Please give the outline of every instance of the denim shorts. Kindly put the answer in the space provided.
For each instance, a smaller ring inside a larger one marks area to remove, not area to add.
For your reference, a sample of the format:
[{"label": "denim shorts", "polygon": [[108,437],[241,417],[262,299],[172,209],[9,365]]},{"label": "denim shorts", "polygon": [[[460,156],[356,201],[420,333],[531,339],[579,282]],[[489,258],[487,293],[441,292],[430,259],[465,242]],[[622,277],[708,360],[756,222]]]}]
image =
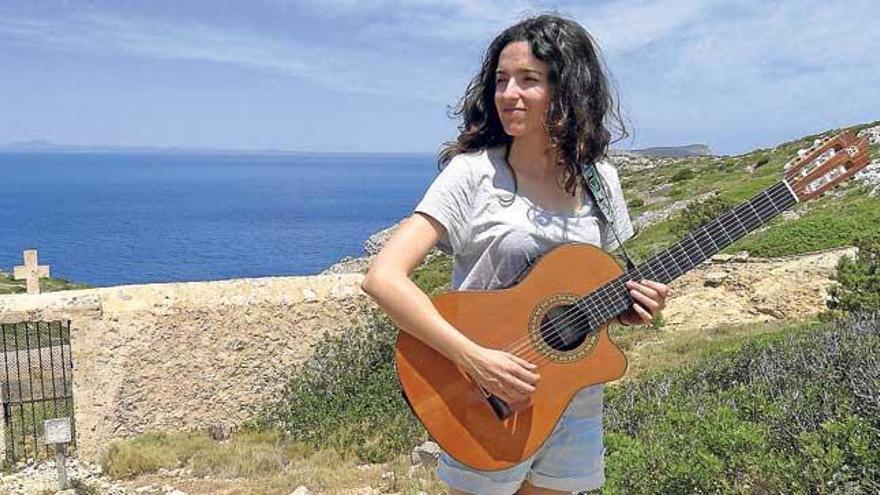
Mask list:
[{"label": "denim shorts", "polygon": [[584,389],[577,393],[560,419],[556,427],[541,448],[529,458],[510,468],[497,471],[482,471],[473,469],[460,463],[444,452],[441,454],[437,472],[438,477],[450,487],[460,491],[477,495],[507,495],[515,493],[524,481],[528,480],[533,486],[567,492],[581,492],[599,488],[605,483],[602,414],[602,384]]}]

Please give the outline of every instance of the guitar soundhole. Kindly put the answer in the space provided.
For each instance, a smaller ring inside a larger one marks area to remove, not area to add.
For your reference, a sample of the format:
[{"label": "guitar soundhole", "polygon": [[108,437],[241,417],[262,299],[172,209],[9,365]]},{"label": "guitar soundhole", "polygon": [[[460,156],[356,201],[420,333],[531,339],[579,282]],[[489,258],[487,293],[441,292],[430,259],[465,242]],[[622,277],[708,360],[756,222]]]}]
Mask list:
[{"label": "guitar soundhole", "polygon": [[583,343],[589,330],[587,322],[582,318],[580,313],[571,305],[559,305],[549,309],[542,318],[540,330],[543,341],[551,348],[557,351],[569,351],[575,349]]}]

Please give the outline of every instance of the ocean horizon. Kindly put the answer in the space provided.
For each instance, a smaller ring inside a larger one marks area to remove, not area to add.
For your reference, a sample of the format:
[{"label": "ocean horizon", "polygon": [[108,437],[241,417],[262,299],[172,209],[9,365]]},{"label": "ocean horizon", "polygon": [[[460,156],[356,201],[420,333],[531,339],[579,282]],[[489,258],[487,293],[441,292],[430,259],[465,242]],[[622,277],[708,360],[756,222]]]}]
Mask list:
[{"label": "ocean horizon", "polygon": [[95,286],[317,274],[346,256],[364,256],[363,242],[372,234],[408,216],[438,171],[435,153],[347,153],[123,152],[104,151],[40,152],[0,151],[0,269],[7,271],[22,263],[23,249],[39,249],[39,263],[50,265],[52,277]]}]

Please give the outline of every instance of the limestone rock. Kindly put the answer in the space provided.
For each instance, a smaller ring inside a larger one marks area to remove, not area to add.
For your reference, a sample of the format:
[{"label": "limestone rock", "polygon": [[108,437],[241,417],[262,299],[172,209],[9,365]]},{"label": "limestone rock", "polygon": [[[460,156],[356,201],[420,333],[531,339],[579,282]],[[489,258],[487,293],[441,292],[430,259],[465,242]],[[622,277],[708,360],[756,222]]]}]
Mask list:
[{"label": "limestone rock", "polygon": [[412,465],[422,465],[432,467],[437,465],[441,451],[440,447],[435,442],[427,441],[413,449],[411,456]]},{"label": "limestone rock", "polygon": [[871,145],[880,144],[880,125],[871,127],[862,130],[857,133],[857,137],[862,137],[867,136]]},{"label": "limestone rock", "polygon": [[398,227],[402,224],[404,220],[402,220],[397,223],[380,231],[373,234],[365,241],[364,246],[365,251],[370,255],[378,254],[384,245]]},{"label": "limestone rock", "polygon": [[367,273],[372,256],[356,257],[346,256],[320,273],[320,275],[351,273]]},{"label": "limestone rock", "polygon": [[795,220],[801,217],[801,212],[794,210],[786,210],[781,213],[782,218],[783,218],[788,221]]},{"label": "limestone rock", "polygon": [[[14,495],[36,494],[47,493],[69,495],[74,495],[78,491],[72,488],[62,491],[57,491],[58,484],[57,469],[53,459],[38,462],[18,463],[12,472],[0,473],[0,493]],[[102,475],[100,467],[95,464],[88,463],[74,457],[67,459],[65,463],[69,480],[76,480],[91,493],[98,493],[112,495],[119,495],[132,492],[128,491],[121,483],[117,483]]]},{"label": "limestone rock", "polygon": [[632,172],[647,170],[665,166],[676,162],[680,158],[666,157],[655,157],[641,156],[637,154],[620,150],[611,150],[609,154],[608,159],[614,166],[621,170]]},{"label": "limestone rock", "polygon": [[755,306],[756,313],[764,314],[772,317],[776,319],[784,319],[785,315],[780,309],[770,305],[763,304]]},{"label": "limestone rock", "polygon": [[733,255],[725,254],[716,254],[711,257],[709,261],[711,262],[720,263],[726,263],[732,260],[733,259]]},{"label": "limestone rock", "polygon": [[729,273],[722,271],[715,271],[713,272],[709,272],[704,275],[704,285],[708,287],[718,287],[724,284],[722,283],[729,278]]},{"label": "limestone rock", "polygon": [[878,158],[873,160],[863,169],[854,176],[854,179],[861,182],[868,187],[872,188],[868,195],[875,197],[880,196],[880,158]]},{"label": "limestone rock", "polygon": [[403,220],[393,225],[373,234],[364,242],[364,246],[367,256],[358,257],[346,256],[320,273],[322,275],[330,274],[353,273],[365,273],[369,267],[372,257],[379,253],[383,246],[403,221]]},{"label": "limestone rock", "polygon": [[665,322],[664,329],[678,333],[704,333],[709,329],[725,325],[735,325],[770,321],[783,318],[791,320],[808,319],[824,309],[828,290],[834,283],[832,279],[838,260],[843,256],[852,256],[856,248],[843,248],[783,258],[747,258],[747,263],[710,264],[699,266],[671,283],[672,293],[663,312]]},{"label": "limestone rock", "polygon": [[750,254],[748,251],[741,251],[735,255],[734,256],[732,260],[732,261],[737,262],[745,262],[749,260]]}]

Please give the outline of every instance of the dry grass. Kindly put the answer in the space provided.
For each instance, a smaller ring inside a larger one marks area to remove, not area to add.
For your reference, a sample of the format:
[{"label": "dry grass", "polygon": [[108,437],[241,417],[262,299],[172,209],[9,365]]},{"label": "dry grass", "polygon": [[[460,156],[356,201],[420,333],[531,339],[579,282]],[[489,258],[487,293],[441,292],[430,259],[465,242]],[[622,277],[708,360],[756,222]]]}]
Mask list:
[{"label": "dry grass", "polygon": [[211,441],[206,435],[191,433],[172,434],[166,433],[148,433],[137,437],[113,443],[103,457],[101,462],[105,473],[115,478],[125,478],[144,473],[154,472],[162,468],[171,469],[185,464],[193,454],[203,449],[209,448]]},{"label": "dry grass", "polygon": [[[411,467],[408,457],[402,456],[387,464],[368,464],[360,465],[329,450],[315,452],[298,445],[284,441],[276,432],[239,432],[227,441],[217,442],[200,433],[151,433],[113,444],[102,461],[110,477],[127,479],[125,484],[132,488],[149,484],[158,485],[170,484],[192,495],[203,494],[288,494],[299,486],[305,486],[314,493],[343,494],[396,493],[415,495],[420,492],[443,493],[443,486],[431,469]],[[192,475],[180,478],[158,475],[160,469],[175,469],[181,467],[191,470]]]}]

